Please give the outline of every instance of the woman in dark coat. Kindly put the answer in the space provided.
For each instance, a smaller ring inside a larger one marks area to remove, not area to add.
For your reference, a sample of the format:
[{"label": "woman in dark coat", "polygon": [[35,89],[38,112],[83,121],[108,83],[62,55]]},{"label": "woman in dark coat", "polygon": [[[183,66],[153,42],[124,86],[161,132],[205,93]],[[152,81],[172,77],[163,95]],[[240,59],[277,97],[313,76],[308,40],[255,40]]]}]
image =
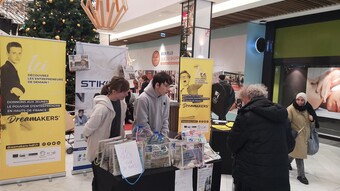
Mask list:
[{"label": "woman in dark coat", "polygon": [[233,171],[232,175],[234,179],[234,183],[237,191],[290,191],[289,172],[287,164],[288,160],[287,156],[288,152],[286,134],[286,129],[289,125],[288,116],[286,108],[273,103],[267,99],[267,90],[265,86],[260,84],[245,86],[240,90],[239,94],[244,106],[238,112],[234,125],[228,138],[228,144],[234,155]]}]

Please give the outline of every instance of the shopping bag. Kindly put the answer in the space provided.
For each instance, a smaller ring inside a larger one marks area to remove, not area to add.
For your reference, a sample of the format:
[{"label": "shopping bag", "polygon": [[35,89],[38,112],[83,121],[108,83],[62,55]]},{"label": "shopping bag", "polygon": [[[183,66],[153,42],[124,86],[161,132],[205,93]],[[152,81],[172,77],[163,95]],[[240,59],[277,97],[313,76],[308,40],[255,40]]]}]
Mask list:
[{"label": "shopping bag", "polygon": [[316,130],[315,125],[316,124],[312,123],[311,128],[310,136],[308,140],[308,145],[307,154],[309,155],[313,155],[317,153],[319,149],[319,139],[318,134]]}]

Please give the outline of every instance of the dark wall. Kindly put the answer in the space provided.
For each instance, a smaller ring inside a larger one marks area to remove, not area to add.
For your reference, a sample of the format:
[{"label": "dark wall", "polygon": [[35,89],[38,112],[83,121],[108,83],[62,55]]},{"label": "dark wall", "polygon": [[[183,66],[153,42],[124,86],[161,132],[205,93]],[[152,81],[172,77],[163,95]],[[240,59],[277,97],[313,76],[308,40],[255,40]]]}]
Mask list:
[{"label": "dark wall", "polygon": [[305,92],[306,88],[307,72],[307,68],[297,67],[299,68],[289,67],[284,67],[282,71],[281,69],[282,74],[281,75],[283,79],[281,80],[282,84],[280,88],[279,101],[282,105],[286,107],[289,106],[295,97],[299,92]]}]

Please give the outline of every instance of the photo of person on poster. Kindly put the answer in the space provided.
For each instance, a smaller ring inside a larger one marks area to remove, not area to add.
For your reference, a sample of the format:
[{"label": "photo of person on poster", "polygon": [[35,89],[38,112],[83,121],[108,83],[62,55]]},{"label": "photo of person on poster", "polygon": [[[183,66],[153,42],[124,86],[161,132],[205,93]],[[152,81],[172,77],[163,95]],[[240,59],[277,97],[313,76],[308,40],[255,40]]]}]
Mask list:
[{"label": "photo of person on poster", "polygon": [[180,90],[183,96],[183,94],[185,94],[198,95],[198,91],[202,86],[202,84],[190,84],[191,75],[188,73],[189,72],[185,70],[180,73]]},{"label": "photo of person on poster", "polygon": [[308,71],[308,77],[306,91],[310,103],[314,109],[317,109],[317,112],[322,113],[325,117],[329,116],[333,116],[332,118],[340,118],[340,68],[310,68]]},{"label": "photo of person on poster", "polygon": [[7,109],[8,101],[19,101],[20,96],[22,96],[25,92],[25,88],[21,85],[20,80],[17,69],[17,67],[20,63],[22,56],[22,47],[20,43],[16,42],[9,42],[7,45],[7,56],[8,58],[4,65],[0,67],[1,73],[1,98],[2,96],[1,112],[3,116],[7,115],[11,115],[20,114],[18,113],[9,113]]}]

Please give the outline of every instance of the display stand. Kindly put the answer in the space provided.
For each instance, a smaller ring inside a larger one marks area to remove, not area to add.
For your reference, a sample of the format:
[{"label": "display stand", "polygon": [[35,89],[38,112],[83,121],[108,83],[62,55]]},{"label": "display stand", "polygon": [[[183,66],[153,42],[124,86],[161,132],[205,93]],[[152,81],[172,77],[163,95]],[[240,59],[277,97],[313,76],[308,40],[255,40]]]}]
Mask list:
[{"label": "display stand", "polygon": [[21,186],[21,183],[26,182],[34,181],[39,180],[48,179],[51,183],[54,177],[55,178],[64,177],[66,176],[66,172],[59,172],[61,173],[56,173],[44,175],[35,176],[19,178],[4,180],[0,180],[0,186],[3,185],[9,184],[13,184],[15,183],[19,186]]},{"label": "display stand", "polygon": [[210,141],[210,145],[212,149],[216,152],[219,152],[222,162],[222,166],[221,173],[224,174],[231,174],[232,172],[232,164],[231,151],[227,144],[227,139],[230,132],[230,130],[221,130],[211,127]]},{"label": "display stand", "polygon": [[[98,166],[96,166],[93,171],[97,178],[96,180],[97,184],[95,186],[96,190],[105,191],[120,191],[133,190],[140,191],[138,190],[159,191],[175,191],[175,171],[179,169],[173,167],[167,167],[163,168],[151,169],[146,170],[136,184],[132,185],[126,182],[126,180],[122,179],[122,176],[113,176],[110,172],[106,171]],[[212,186],[211,191],[220,191],[221,171],[222,160],[212,162],[214,165],[213,169]],[[197,190],[197,168],[195,168],[193,172],[193,180],[192,184],[193,186],[193,190]],[[134,182],[139,176],[128,177],[129,182]]]}]

